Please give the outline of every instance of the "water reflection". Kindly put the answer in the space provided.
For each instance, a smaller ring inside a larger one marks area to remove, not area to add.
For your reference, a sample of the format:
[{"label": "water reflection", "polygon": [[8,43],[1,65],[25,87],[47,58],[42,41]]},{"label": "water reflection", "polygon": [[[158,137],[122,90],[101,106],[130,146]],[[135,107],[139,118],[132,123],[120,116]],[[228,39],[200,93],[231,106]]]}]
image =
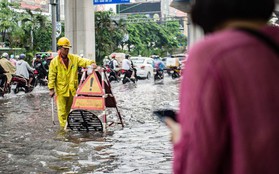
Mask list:
[{"label": "water reflection", "polygon": [[[154,85],[153,80],[141,80],[134,84],[112,83],[113,92],[116,97],[118,107],[124,121],[125,126],[123,129],[120,124],[109,127],[105,133],[63,131],[59,129],[58,121],[55,117],[56,126],[52,124],[51,115],[51,102],[46,87],[36,87],[32,93],[9,94],[0,99],[0,173],[110,173],[171,173],[172,147],[169,140],[169,131],[152,113],[153,109],[164,108],[175,108],[179,105],[177,99],[179,82],[167,77],[164,82],[164,84]],[[116,109],[107,109],[108,118],[116,118]]]}]

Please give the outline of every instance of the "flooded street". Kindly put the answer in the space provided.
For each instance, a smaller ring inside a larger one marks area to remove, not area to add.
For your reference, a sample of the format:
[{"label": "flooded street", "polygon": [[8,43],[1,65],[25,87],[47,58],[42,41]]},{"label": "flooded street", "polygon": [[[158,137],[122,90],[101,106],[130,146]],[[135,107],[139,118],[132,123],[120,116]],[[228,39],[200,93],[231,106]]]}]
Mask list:
[{"label": "flooded street", "polygon": [[[149,174],[154,173],[170,174],[172,169],[172,146],[170,142],[170,133],[166,126],[159,121],[152,111],[161,108],[178,108],[178,95],[179,81],[166,77],[163,84],[158,84],[154,85],[153,79],[147,80],[139,80],[136,85],[131,83],[125,84],[114,82],[111,84],[113,93],[115,95],[118,107],[123,119],[125,127],[123,128],[119,125],[112,126],[105,133],[81,132],[83,133],[70,131],[68,132],[59,131],[59,124],[56,116],[55,119],[56,125],[52,125],[51,114],[51,100],[48,95],[47,87],[36,87],[32,93],[9,94],[0,99],[0,173],[11,173],[15,174],[32,173],[101,173],[115,173],[119,174],[128,173],[140,173]],[[109,117],[115,117],[115,109],[109,107],[108,111]]]}]

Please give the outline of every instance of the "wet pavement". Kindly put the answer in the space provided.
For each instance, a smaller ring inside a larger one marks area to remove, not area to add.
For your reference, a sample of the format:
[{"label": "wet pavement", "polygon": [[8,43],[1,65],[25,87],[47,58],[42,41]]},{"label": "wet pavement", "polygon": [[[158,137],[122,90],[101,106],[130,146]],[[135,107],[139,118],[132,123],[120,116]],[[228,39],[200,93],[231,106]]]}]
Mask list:
[{"label": "wet pavement", "polygon": [[[159,121],[152,111],[161,108],[177,108],[178,104],[178,95],[179,81],[166,77],[163,84],[154,84],[153,80],[140,80],[135,84],[129,83],[124,85],[116,82],[111,83],[113,93],[116,97],[117,105],[124,121],[125,126],[123,129],[119,124],[109,128],[104,133],[60,131],[58,122],[55,116],[56,125],[52,125],[51,114],[51,101],[48,95],[47,87],[37,87],[30,93],[9,94],[0,100],[0,173],[11,173],[15,174],[32,173],[97,173],[116,173],[120,174],[127,173],[142,173],[147,174],[154,173],[170,174],[172,166],[172,146],[170,142],[170,133],[167,127]],[[109,107],[108,112],[108,118],[114,119],[117,118],[115,109]]]}]

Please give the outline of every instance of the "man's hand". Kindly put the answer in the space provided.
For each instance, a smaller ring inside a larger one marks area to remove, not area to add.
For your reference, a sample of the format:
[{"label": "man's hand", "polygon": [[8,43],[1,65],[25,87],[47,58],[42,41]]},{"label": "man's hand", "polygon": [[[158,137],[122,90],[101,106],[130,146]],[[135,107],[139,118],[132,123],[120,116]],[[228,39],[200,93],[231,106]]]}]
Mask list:
[{"label": "man's hand", "polygon": [[91,68],[96,69],[97,67],[98,66],[94,63],[90,65],[93,67]]},{"label": "man's hand", "polygon": [[49,96],[52,97],[56,94],[55,93],[54,89],[49,89]]},{"label": "man's hand", "polygon": [[180,140],[181,136],[181,131],[180,124],[172,120],[171,118],[167,117],[165,119],[166,125],[170,128],[171,132],[171,135],[172,143],[175,144]]}]

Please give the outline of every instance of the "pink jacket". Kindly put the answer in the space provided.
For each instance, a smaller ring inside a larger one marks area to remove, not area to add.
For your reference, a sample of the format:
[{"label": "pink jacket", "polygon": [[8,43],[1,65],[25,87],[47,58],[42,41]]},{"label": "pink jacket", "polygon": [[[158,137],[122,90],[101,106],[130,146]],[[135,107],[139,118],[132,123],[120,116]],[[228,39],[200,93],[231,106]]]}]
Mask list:
[{"label": "pink jacket", "polygon": [[[183,73],[183,77],[181,85],[179,121],[182,127],[182,137],[179,143],[174,145],[174,173],[179,174],[216,174],[220,173],[229,174],[279,174],[279,57],[268,47],[256,38],[240,31],[228,30],[206,36],[204,40],[197,44],[190,50],[189,57]],[[268,35],[279,44],[279,28],[269,26],[261,30]]]}]

